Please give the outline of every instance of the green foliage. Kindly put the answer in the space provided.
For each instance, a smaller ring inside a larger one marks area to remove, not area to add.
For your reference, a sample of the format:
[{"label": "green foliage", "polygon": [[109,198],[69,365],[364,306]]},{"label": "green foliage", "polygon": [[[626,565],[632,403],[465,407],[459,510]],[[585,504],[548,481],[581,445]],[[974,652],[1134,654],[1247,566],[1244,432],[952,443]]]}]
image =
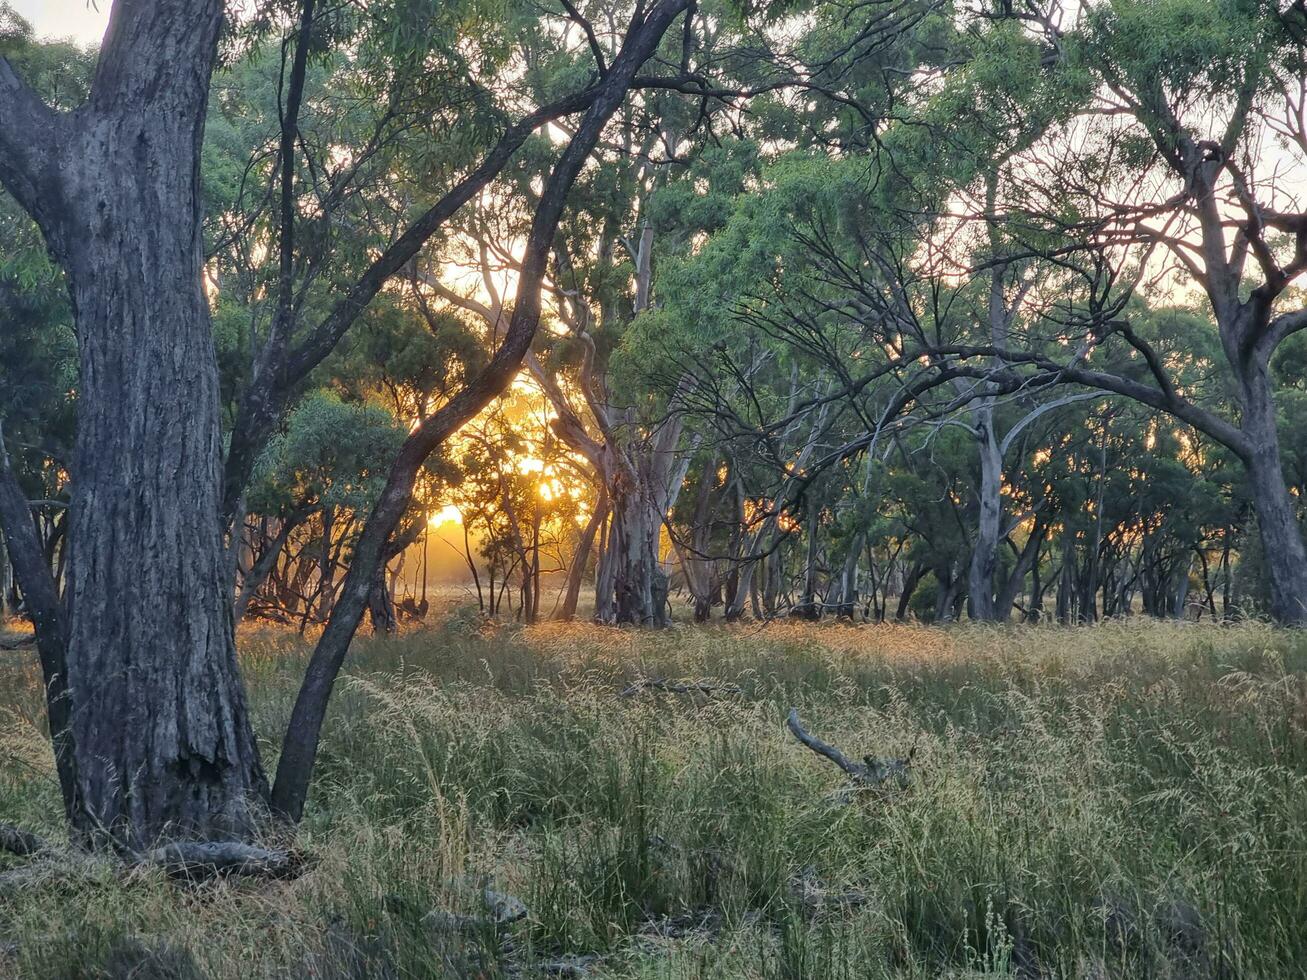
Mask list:
[{"label": "green foliage", "polygon": [[16,52],[22,51],[33,39],[34,34],[31,24],[17,13],[9,2],[2,2],[0,6],[0,56],[8,58]]},{"label": "green foliage", "polygon": [[291,415],[285,431],[274,438],[259,460],[249,502],[257,512],[275,514],[306,503],[365,512],[372,506],[384,483],[389,465],[404,438],[405,430],[390,413],[373,405],[346,403],[330,392],[319,391],[306,398]]},{"label": "green foliage", "polygon": [[1281,30],[1275,18],[1266,16],[1267,5],[1256,0],[1115,0],[1088,9],[1083,58],[1103,72],[1109,81],[1122,81],[1136,91],[1149,92],[1161,88],[1174,108],[1195,108],[1230,95],[1233,89],[1251,79],[1256,87],[1267,66],[1270,43],[1278,39]]}]

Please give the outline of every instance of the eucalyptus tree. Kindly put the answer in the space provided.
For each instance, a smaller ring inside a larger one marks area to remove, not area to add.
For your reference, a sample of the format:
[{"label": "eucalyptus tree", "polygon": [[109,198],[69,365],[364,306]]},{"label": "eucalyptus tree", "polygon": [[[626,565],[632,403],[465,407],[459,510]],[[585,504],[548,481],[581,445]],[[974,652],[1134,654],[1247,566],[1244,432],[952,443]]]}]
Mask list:
[{"label": "eucalyptus tree", "polygon": [[[346,402],[333,392],[318,391],[303,399],[292,413],[284,430],[274,437],[261,455],[250,491],[251,529],[238,553],[239,586],[234,612],[238,621],[252,602],[263,615],[298,624],[302,631],[309,623],[325,622],[333,605],[341,568],[348,566],[353,544],[375,500],[388,465],[403,440],[405,429],[393,413],[369,402]],[[389,590],[383,586],[372,605],[386,626],[392,625],[384,613],[390,604]],[[409,515],[407,531],[396,537],[406,547],[421,529],[421,515]]]},{"label": "eucalyptus tree", "polygon": [[[0,58],[0,183],[34,220],[66,278],[76,325],[79,360],[76,451],[71,468],[69,600],[65,607],[43,560],[14,563],[37,629],[65,803],[74,832],[84,838],[138,847],[164,836],[210,839],[249,832],[266,802],[293,820],[302,810],[327,699],[393,533],[407,510],[415,479],[427,456],[509,383],[536,330],[542,274],[569,189],[640,71],[687,3],[667,0],[633,11],[616,52],[596,78],[521,117],[446,173],[450,188],[377,255],[320,321],[296,331],[306,280],[297,277],[296,149],[309,50],[318,38],[313,0],[295,11],[279,136],[274,251],[278,258],[274,310],[237,412],[224,474],[219,375],[203,275],[201,144],[224,11],[218,0],[159,2],[115,2],[86,101],[70,111],[49,104],[24,78],[21,59]],[[248,715],[231,626],[231,584],[222,517],[236,514],[249,474],[298,384],[326,358],[370,301],[454,212],[486,185],[538,125],[570,115],[581,117],[547,178],[528,236],[513,316],[495,357],[403,441],[364,529],[293,713],[276,784],[269,793]],[[422,66],[429,54],[459,54],[458,29],[475,22],[470,9],[369,6],[373,36],[413,47],[353,46],[377,54],[377,66]],[[28,508],[10,506],[21,494],[8,464],[3,468],[4,528],[10,556],[32,555]],[[423,32],[435,15],[447,31]]]},{"label": "eucalyptus tree", "polygon": [[[1103,4],[1001,4],[990,11],[999,22],[1017,22],[1047,51],[1047,70],[1072,78],[1086,92],[1077,111],[1048,130],[1007,177],[1012,205],[988,219],[1058,231],[1062,245],[1035,249],[1050,261],[1072,253],[1092,255],[1100,274],[1086,286],[1086,300],[1075,324],[954,352],[979,376],[974,359],[997,358],[1026,379],[1080,385],[1118,394],[1169,413],[1234,453],[1245,469],[1269,576],[1272,615],[1285,624],[1307,623],[1307,559],[1296,501],[1286,482],[1272,361],[1277,350],[1307,324],[1307,313],[1292,285],[1307,269],[1307,221],[1292,185],[1307,159],[1300,80],[1307,55],[1307,17],[1302,7],[1230,2],[1114,0]],[[1134,330],[1123,297],[1158,282],[1163,289],[1195,288],[1214,320],[1220,375],[1229,386],[1231,406],[1224,411],[1201,404],[1175,379],[1176,364]],[[1121,353],[1112,366],[1102,363],[1114,349]]]},{"label": "eucalyptus tree", "polygon": [[[643,368],[651,359],[666,368],[673,362],[659,355],[667,337],[686,329],[658,310],[665,301],[657,268],[692,253],[730,215],[731,201],[755,175],[760,156],[813,138],[785,120],[811,112],[812,104],[838,107],[851,101],[846,89],[856,83],[848,69],[875,54],[891,64],[904,61],[901,51],[916,46],[923,23],[943,4],[914,2],[889,5],[825,4],[812,11],[826,44],[784,42],[790,23],[749,35],[726,9],[699,8],[708,26],[698,54],[703,61],[718,66],[718,77],[696,106],[647,90],[624,109],[618,134],[604,147],[603,162],[577,188],[587,206],[565,225],[560,241],[552,291],[561,334],[527,364],[556,405],[559,435],[594,468],[602,502],[612,516],[597,529],[602,544],[596,571],[596,619],[607,622],[666,623],[660,537],[668,512],[676,506],[695,443],[695,434],[682,441],[684,414],[698,371],[682,364],[651,390]],[[731,94],[752,96],[747,114],[716,101]],[[502,309],[446,296],[483,316],[502,317]],[[670,91],[689,91],[703,82],[693,80],[669,86]],[[574,574],[567,592],[574,598],[578,579]],[[866,126],[872,115],[863,111],[857,125]]]},{"label": "eucalyptus tree", "polygon": [[[955,269],[991,280],[988,337],[951,330],[916,330],[915,350],[931,361],[930,391],[947,377],[959,398],[945,413],[966,403],[990,474],[971,573],[972,608],[982,617],[998,614],[992,582],[997,474],[989,423],[995,396],[1071,383],[1117,394],[1170,413],[1230,450],[1246,466],[1278,620],[1294,623],[1307,619],[1307,562],[1296,503],[1284,476],[1272,355],[1307,322],[1292,283],[1307,269],[1307,226],[1284,174],[1301,168],[1305,149],[1300,84],[1307,25],[1301,6],[1282,12],[1258,4],[1120,1],[1093,5],[1018,3],[979,8],[937,85],[921,85],[919,99],[899,102],[901,124],[889,128],[873,148],[879,171],[964,192],[982,177],[985,194],[954,193],[923,208],[941,214],[927,238],[936,239],[959,218],[988,230],[988,247],[976,249],[948,238],[945,259]],[[1149,339],[1128,299],[1135,288],[1175,288],[1196,285],[1212,314],[1219,351],[1210,377],[1229,385],[1231,407],[1197,396],[1179,378],[1190,358],[1207,356],[1205,343],[1168,354]],[[873,306],[880,320],[920,321],[920,314],[895,295],[906,279],[920,284],[912,248],[864,250],[833,249],[831,263],[850,295],[885,297]],[[1032,273],[1058,286],[1036,315],[1015,315]],[[976,137],[963,153],[903,154],[926,133],[952,147],[963,134]],[[830,313],[831,297],[820,295],[808,324]]]},{"label": "eucalyptus tree", "polygon": [[[727,64],[732,75],[719,81],[712,101],[688,103],[673,92],[649,90],[628,101],[593,166],[577,183],[577,208],[561,229],[547,288],[556,330],[544,333],[525,365],[555,407],[557,435],[592,468],[599,503],[577,551],[584,556],[597,539],[594,618],[604,623],[668,624],[666,575],[661,558],[661,536],[666,516],[678,502],[692,451],[682,445],[684,400],[695,373],[682,369],[666,390],[648,385],[638,366],[645,353],[632,325],[644,316],[658,321],[659,289],[655,266],[689,249],[694,239],[715,230],[752,171],[758,153],[756,141],[717,133],[737,112],[732,100],[753,93],[756,103],[812,83],[792,70],[783,72],[765,57],[743,62],[733,50],[746,43],[727,12],[703,9],[702,15],[715,25],[700,57]],[[501,242],[521,232],[502,219],[489,226],[463,228],[478,244],[471,257],[489,301],[450,289],[426,276],[423,283],[442,300],[475,316],[497,331],[508,314],[493,275],[515,265]],[[561,615],[574,616],[584,561],[572,568]],[[532,199],[532,171],[524,168],[518,178],[520,196]]]},{"label": "eucalyptus tree", "polygon": [[[216,0],[174,4],[116,3],[86,101],[71,112],[50,106],[5,57],[0,59],[0,183],[39,225],[45,242],[66,276],[77,332],[80,367],[69,532],[74,551],[68,572],[68,606],[59,603],[48,567],[18,569],[37,626],[66,807],[75,831],[91,837],[104,826],[133,844],[156,837],[167,828],[213,837],[247,825],[247,805],[262,798],[263,775],[236,666],[219,514],[221,437],[216,362],[201,274],[199,155],[210,78],[223,16]],[[5,534],[12,555],[32,533],[6,511]]]}]

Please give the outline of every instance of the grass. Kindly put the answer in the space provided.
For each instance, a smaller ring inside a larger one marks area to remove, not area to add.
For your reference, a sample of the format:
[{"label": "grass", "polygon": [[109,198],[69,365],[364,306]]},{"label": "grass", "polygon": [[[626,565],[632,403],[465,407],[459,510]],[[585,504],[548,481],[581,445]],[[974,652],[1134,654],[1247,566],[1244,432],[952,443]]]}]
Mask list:
[{"label": "grass", "polygon": [[[0,974],[27,977],[493,977],[557,975],[634,978],[1121,977],[1281,977],[1307,975],[1307,636],[1253,624],[1229,628],[1137,622],[1071,630],[780,625],[629,633],[586,626],[479,629],[471,618],[454,616],[443,627],[388,641],[359,640],[335,701],[300,842],[313,857],[309,872],[292,881],[177,887],[154,873],[102,874],[0,892]],[[26,655],[0,661],[0,814],[35,830],[57,833],[58,800],[40,727],[39,689]],[[303,641],[277,633],[247,633],[242,646],[260,732],[270,739],[284,725],[306,652]],[[810,729],[854,756],[915,754],[911,784],[847,797],[840,772],[790,738],[783,717],[795,705]],[[432,930],[422,916],[467,901],[464,875],[520,897],[531,911],[522,923],[461,934]],[[738,697],[618,692],[641,677],[707,678],[740,685]]]}]

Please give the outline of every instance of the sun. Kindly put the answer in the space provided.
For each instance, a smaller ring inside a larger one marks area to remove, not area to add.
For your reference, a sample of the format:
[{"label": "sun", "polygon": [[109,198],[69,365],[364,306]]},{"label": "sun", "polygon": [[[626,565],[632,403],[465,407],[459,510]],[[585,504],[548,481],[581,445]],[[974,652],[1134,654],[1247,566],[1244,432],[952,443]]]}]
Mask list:
[{"label": "sun", "polygon": [[436,528],[450,524],[462,525],[462,512],[455,506],[451,504],[447,504],[439,510],[431,514],[428,519],[429,527]]}]

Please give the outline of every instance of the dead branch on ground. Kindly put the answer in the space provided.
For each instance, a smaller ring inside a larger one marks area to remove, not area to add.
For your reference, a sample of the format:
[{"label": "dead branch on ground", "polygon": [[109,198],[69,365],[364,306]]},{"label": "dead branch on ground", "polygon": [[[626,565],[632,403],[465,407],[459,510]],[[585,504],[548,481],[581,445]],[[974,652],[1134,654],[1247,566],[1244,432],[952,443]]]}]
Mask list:
[{"label": "dead branch on ground", "polygon": [[905,758],[879,758],[869,755],[863,756],[863,763],[852,762],[836,747],[810,734],[802,725],[796,708],[791,708],[787,718],[787,726],[799,742],[817,754],[827,759],[837,766],[857,785],[870,787],[881,786],[893,778],[901,785],[907,785],[913,752]]}]

